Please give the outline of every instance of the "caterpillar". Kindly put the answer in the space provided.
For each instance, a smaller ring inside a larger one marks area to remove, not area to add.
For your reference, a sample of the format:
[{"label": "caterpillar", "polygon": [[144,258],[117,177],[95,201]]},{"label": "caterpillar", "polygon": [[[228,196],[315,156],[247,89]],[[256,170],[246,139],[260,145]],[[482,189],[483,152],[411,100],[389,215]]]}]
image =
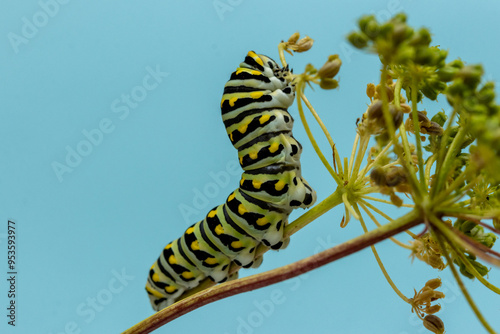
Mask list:
[{"label": "caterpillar", "polygon": [[244,268],[260,266],[263,256],[256,256],[256,248],[262,243],[272,249],[283,249],[289,241],[284,239],[284,228],[293,209],[310,207],[316,200],[316,193],[301,176],[300,161],[302,146],[292,135],[293,118],[287,111],[295,99],[295,90],[288,67],[282,68],[271,58],[250,51],[225,85],[221,103],[222,118],[231,143],[238,151],[238,156],[243,172],[238,188],[230,194],[225,202],[209,211],[205,218],[189,227],[182,236],[167,245],[149,271],[146,288],[153,309],[157,311],[172,304],[185,292],[195,287],[206,277],[217,283],[237,277],[228,273],[232,262]]}]

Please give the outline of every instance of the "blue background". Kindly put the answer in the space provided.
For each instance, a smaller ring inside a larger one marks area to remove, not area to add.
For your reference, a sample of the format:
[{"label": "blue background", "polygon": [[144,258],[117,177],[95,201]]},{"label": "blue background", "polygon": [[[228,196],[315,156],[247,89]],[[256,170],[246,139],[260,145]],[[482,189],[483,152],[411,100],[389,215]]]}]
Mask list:
[{"label": "blue background", "polygon": [[[408,12],[410,25],[431,27],[435,44],[450,50],[450,59],[459,56],[468,63],[483,62],[490,80],[499,79],[497,22],[500,11],[499,2],[437,1],[272,1],[67,1],[56,8],[42,5],[53,1],[24,0],[20,2],[1,0],[0,11],[0,269],[0,333],[118,333],[152,314],[144,286],[148,269],[166,243],[180,235],[188,225],[202,218],[206,211],[223,201],[238,182],[240,175],[227,166],[237,159],[220,119],[219,103],[224,84],[249,49],[277,58],[277,43],[298,31],[317,40],[311,51],[287,59],[299,74],[308,62],[321,66],[329,54],[338,53],[343,60],[338,91],[309,91],[308,95],[333,135],[342,156],[349,155],[354,135],[354,121],[364,112],[367,102],[365,84],[377,81],[380,66],[376,57],[353,50],[345,41],[345,35],[354,28],[357,17],[371,13],[383,20],[398,11]],[[220,301],[197,310],[163,327],[158,333],[196,332],[229,334],[314,331],[318,333],[424,333],[421,323],[386,283],[369,249],[309,273],[304,277]],[[388,241],[377,245],[385,266],[400,289],[410,298],[428,279],[441,276],[446,297],[440,315],[449,333],[483,332],[448,270],[438,273],[417,260],[412,265],[407,253]],[[344,211],[337,207],[294,236],[288,250],[266,254],[262,268],[242,271],[245,276],[285,265],[363,233],[358,222],[352,221],[346,229],[338,228]],[[15,219],[18,229],[18,301],[17,327],[6,325],[6,219]],[[317,191],[320,201],[334,190],[334,183],[312,151],[294,106],[289,110],[296,117],[295,136],[304,146],[302,161],[304,176]],[[500,331],[499,298],[476,282],[466,281],[475,300],[493,327]],[[63,164],[69,151],[78,147],[90,153],[59,178],[53,168],[54,161]],[[98,128],[103,121],[108,132],[90,148],[81,146],[86,132]],[[122,94],[148,94],[133,109],[121,101]],[[11,36],[22,36],[24,26],[36,19],[40,26],[36,31],[24,28],[29,37],[16,45]],[[140,89],[149,69],[167,73],[145,84],[152,90]],[[214,186],[213,173],[229,175],[229,183]],[[208,195],[207,201],[194,208],[197,191]],[[498,285],[500,271],[495,269],[488,277]],[[214,3],[226,3],[226,12],[217,12]],[[432,115],[446,104],[427,109]],[[181,213],[189,206],[196,212],[191,215]],[[318,134],[322,146],[326,152],[327,142]],[[96,312],[88,304],[97,299]],[[269,300],[274,300],[273,306],[262,310]],[[51,16],[40,14],[44,6]],[[293,212],[292,220],[302,212]]]}]

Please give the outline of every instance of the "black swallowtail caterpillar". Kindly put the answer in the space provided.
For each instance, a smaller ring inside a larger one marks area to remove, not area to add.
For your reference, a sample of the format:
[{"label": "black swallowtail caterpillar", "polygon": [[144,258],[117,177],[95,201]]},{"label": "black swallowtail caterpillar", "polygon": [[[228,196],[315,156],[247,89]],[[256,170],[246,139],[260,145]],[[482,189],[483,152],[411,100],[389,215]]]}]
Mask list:
[{"label": "black swallowtail caterpillar", "polygon": [[288,67],[282,68],[271,58],[250,51],[225,86],[221,104],[223,122],[233,146],[238,150],[239,162],[244,171],[238,188],[229,195],[225,203],[210,210],[204,219],[189,227],[181,237],[168,244],[150,270],[146,287],[153,309],[159,310],[174,303],[179,296],[196,286],[207,277],[217,283],[236,278],[228,272],[231,262],[243,267],[257,267],[262,261],[262,257],[256,258],[255,252],[260,242],[273,249],[284,248],[289,240],[284,240],[284,227],[292,210],[299,207],[306,208],[315,203],[316,193],[301,176],[300,164],[301,144],[292,137],[293,119],[286,109],[294,102],[295,88],[290,80]]}]

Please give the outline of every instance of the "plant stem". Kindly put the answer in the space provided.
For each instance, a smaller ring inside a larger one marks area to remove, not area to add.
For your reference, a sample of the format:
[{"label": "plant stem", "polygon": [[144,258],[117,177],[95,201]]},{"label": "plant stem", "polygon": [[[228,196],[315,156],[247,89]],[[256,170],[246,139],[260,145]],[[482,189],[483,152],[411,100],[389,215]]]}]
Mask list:
[{"label": "plant stem", "polygon": [[[389,221],[393,221],[393,219],[382,211],[377,208],[368,202],[364,201],[366,200],[361,199],[359,202],[366,206],[380,215]],[[404,231],[408,234],[413,238],[416,239],[417,237],[415,234],[408,230],[409,231]]]},{"label": "plant stem", "polygon": [[445,251],[446,247],[442,238],[443,237],[438,231],[434,231],[437,240],[449,265],[449,267],[467,301],[478,319],[482,324],[485,329],[491,334],[496,334],[496,332],[492,329],[483,316],[475,304],[473,300],[460,277],[448,253]]},{"label": "plant stem", "polygon": [[299,261],[270,271],[221,284],[200,292],[190,297],[180,301],[158,312],[127,330],[121,334],[143,334],[148,333],[181,316],[202,306],[224,298],[270,285],[291,278],[295,277],[356,252],[403,231],[422,223],[418,211],[414,210],[388,224],[329,249]]},{"label": "plant stem", "polygon": [[[364,204],[360,203],[359,204],[363,210],[367,213],[370,218],[375,224],[377,227],[381,227],[382,226],[377,220],[374,216]],[[414,249],[412,247],[402,242],[401,242],[393,237],[390,237],[391,242],[392,241],[399,246],[406,249],[410,250]]]},{"label": "plant stem", "polygon": [[[367,200],[370,200],[379,202],[391,205],[395,205],[392,202],[385,200],[369,196],[363,196],[361,197]],[[411,204],[402,204],[402,207],[407,207],[412,208],[415,206]]]},{"label": "plant stem", "polygon": [[301,229],[312,221],[319,217],[334,207],[342,203],[342,193],[341,188],[337,188],[337,190],[321,202],[309,210],[291,223],[285,227],[284,236],[286,238],[292,235]]},{"label": "plant stem", "polygon": [[[409,299],[399,290],[390,277],[390,276],[387,272],[376,250],[375,246],[371,245],[371,249],[382,272],[387,281],[392,288],[401,299],[406,302],[410,304],[411,303]],[[354,203],[354,208],[356,212],[360,218],[359,219],[362,227],[365,233],[369,233],[365,223],[358,206]]]},{"label": "plant stem", "polygon": [[301,96],[304,102],[320,126],[324,133],[330,145],[330,146],[334,146],[335,144],[333,140],[326,127],[317,113],[303,92]]},{"label": "plant stem", "polygon": [[388,150],[393,144],[393,143],[392,139],[382,150],[376,157],[373,161],[366,166],[364,168],[360,173],[360,176],[365,176],[368,171],[374,166],[375,166],[378,161],[383,157]]},{"label": "plant stem", "polygon": [[369,141],[370,137],[368,136],[362,136],[360,142],[359,148],[358,149],[358,153],[356,156],[354,165],[353,169],[351,173],[352,177],[355,181],[358,177],[364,178],[364,175],[359,174],[359,169],[364,157]]},{"label": "plant stem", "polygon": [[338,150],[334,150],[335,146],[335,144],[331,136],[323,122],[316,111],[303,92],[300,95],[302,99],[311,113],[312,114],[323,131],[328,141],[330,146],[334,152],[334,159],[339,167],[339,173],[337,174],[342,174],[342,166],[340,162],[340,157],[337,151]]},{"label": "plant stem", "polygon": [[355,154],[359,141],[360,137],[359,133],[356,133],[355,139],[353,145],[350,158],[348,162],[347,171],[347,175],[346,179],[349,180],[351,176],[352,165],[354,162]]},{"label": "plant stem", "polygon": [[427,193],[427,188],[426,181],[424,173],[424,165],[422,151],[422,145],[420,135],[420,126],[419,122],[417,105],[418,91],[418,84],[415,78],[412,83],[411,96],[412,94],[412,114],[416,143],[418,162],[419,168],[420,186],[422,193]]},{"label": "plant stem", "polygon": [[297,100],[297,104],[299,113],[302,123],[310,141],[318,156],[333,178],[338,185],[342,184],[342,181],[338,175],[333,169],[321,151],[310,129],[306,119],[304,113],[302,105],[302,100],[301,96],[303,91],[303,83],[304,82],[300,81],[297,87],[298,95]]},{"label": "plant stem", "polygon": [[461,262],[465,265],[469,273],[470,273],[480,281],[486,287],[492,291],[498,294],[500,294],[500,289],[486,280],[475,268],[470,262],[470,261],[454,244],[450,244],[451,247],[456,255],[460,258]]}]

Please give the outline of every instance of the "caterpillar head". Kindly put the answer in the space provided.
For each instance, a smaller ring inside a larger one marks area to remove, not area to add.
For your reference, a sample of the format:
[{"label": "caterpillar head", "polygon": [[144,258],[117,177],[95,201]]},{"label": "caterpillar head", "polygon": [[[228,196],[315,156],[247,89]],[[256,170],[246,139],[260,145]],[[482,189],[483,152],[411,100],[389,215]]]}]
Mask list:
[{"label": "caterpillar head", "polygon": [[244,62],[239,66],[242,67],[248,68],[262,72],[266,76],[270,78],[275,77],[280,81],[284,83],[289,83],[289,74],[293,72],[289,69],[288,65],[283,68],[275,61],[271,58],[267,56],[261,54],[257,54],[253,51],[249,51],[247,55]]}]

